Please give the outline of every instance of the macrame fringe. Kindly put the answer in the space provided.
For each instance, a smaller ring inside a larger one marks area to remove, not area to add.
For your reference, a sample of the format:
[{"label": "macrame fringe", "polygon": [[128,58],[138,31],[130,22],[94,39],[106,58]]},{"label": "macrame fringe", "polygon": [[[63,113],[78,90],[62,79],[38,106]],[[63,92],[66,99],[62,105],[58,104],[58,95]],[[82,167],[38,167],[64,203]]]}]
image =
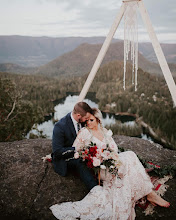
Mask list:
[{"label": "macrame fringe", "polygon": [[138,6],[137,2],[126,2],[125,5],[124,22],[124,70],[123,85],[124,91],[126,88],[126,83],[125,85],[126,75],[126,70],[127,60],[129,60],[129,53],[131,50],[132,69],[132,84],[135,85],[135,91],[137,91],[137,81],[138,61],[138,35],[137,16],[137,10]]}]

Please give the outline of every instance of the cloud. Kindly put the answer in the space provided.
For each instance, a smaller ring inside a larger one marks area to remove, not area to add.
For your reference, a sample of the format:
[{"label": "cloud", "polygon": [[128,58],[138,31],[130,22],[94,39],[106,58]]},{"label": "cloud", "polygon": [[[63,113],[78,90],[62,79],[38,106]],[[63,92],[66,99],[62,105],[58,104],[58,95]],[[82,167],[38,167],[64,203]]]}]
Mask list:
[{"label": "cloud", "polygon": [[[14,34],[36,36],[86,36],[106,36],[117,14],[122,3],[122,0],[110,0],[106,1],[100,0],[48,0],[0,0],[1,5],[0,10],[1,17],[0,24],[1,34],[3,35],[7,34],[12,35]],[[143,0],[145,6],[148,12],[154,28],[158,36],[162,36],[163,40],[166,35],[166,40],[171,38],[174,40],[176,29],[175,23],[176,19],[176,0]],[[139,28],[144,30],[138,34],[147,35],[141,16],[139,16]],[[117,37],[123,38],[123,22],[121,22],[116,34]]]},{"label": "cloud", "polygon": [[165,27],[166,33],[168,32],[168,29],[176,31],[176,25],[175,27],[176,17],[176,1],[174,0],[158,0],[160,1],[152,0],[144,0],[144,3],[146,7],[148,12],[149,12],[150,18],[154,26],[161,27]]}]

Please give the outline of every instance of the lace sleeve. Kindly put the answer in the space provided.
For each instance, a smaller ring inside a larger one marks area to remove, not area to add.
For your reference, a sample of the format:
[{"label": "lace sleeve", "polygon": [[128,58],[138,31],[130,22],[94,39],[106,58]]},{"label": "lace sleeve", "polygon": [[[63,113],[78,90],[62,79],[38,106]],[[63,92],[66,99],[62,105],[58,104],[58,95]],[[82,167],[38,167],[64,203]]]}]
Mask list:
[{"label": "lace sleeve", "polygon": [[110,144],[112,149],[113,147],[114,151],[117,151],[118,153],[118,149],[117,145],[112,137],[110,137],[111,141]]},{"label": "lace sleeve", "polygon": [[111,130],[106,130],[108,129],[104,128],[104,132],[106,140],[112,150],[118,152],[118,148],[117,145],[112,137],[113,134]]},{"label": "lace sleeve", "polygon": [[78,134],[73,144],[73,147],[75,147],[75,151],[80,151],[80,149],[81,149],[86,145],[87,139],[89,136],[89,134],[87,134],[86,128],[82,128],[78,133]]}]

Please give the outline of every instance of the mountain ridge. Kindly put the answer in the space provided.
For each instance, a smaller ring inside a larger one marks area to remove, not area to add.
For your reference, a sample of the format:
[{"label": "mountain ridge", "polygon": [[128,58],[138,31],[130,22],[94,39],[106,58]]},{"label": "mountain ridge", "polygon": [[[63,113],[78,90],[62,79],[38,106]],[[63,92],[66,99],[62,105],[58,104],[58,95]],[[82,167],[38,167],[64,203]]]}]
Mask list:
[{"label": "mountain ridge", "polygon": [[[8,36],[0,36],[0,63],[13,63],[27,67],[34,67],[43,65],[64,54],[73,50],[77,47],[83,43],[96,44],[101,44],[105,41],[105,37],[63,37],[47,37],[45,36],[41,37],[21,36],[16,35]],[[157,59],[154,52],[151,42],[139,42],[139,51],[150,61],[157,63]],[[171,63],[176,63],[176,44],[161,44],[161,46],[168,62]],[[113,39],[112,43],[115,42],[124,42],[118,39]]]},{"label": "mountain ridge", "polygon": [[[16,63],[16,64],[28,67],[33,67],[40,66],[49,62],[59,56],[67,52],[74,50],[76,47],[85,42],[94,44],[99,43],[103,43],[106,37],[60,37],[56,38],[48,37],[37,37],[23,36],[13,35],[11,36],[0,36],[0,63]],[[113,41],[118,41],[117,39],[113,39]]]},{"label": "mountain ridge", "polygon": [[[65,54],[42,66],[38,68],[38,70],[34,73],[38,74],[55,77],[63,75],[67,76],[72,75],[83,75],[90,72],[91,69],[95,61],[101,47],[101,45],[99,44],[93,44],[95,45],[87,44],[86,43],[79,46],[74,50]],[[123,61],[124,57],[124,53],[123,46],[122,42],[117,42],[111,44],[102,62],[101,66],[108,63],[116,60]],[[139,54],[139,68],[140,68],[149,73],[162,75],[162,73],[159,65],[155,63],[153,63],[149,61],[140,53]],[[172,64],[171,66],[173,75],[176,75],[176,64]]]}]

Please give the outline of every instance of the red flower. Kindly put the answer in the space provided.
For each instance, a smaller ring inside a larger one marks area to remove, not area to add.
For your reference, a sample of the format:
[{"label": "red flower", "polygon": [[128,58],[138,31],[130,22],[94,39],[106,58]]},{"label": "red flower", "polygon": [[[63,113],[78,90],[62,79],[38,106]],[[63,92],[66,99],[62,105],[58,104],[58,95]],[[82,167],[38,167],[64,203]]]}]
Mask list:
[{"label": "red flower", "polygon": [[91,147],[90,146],[89,151],[92,157],[94,157],[96,155],[97,151],[97,146],[93,146],[95,147]]},{"label": "red flower", "polygon": [[158,165],[153,164],[152,162],[148,162],[148,164],[152,165],[158,168],[160,168],[160,166]]},{"label": "red flower", "polygon": [[93,160],[91,158],[91,154],[89,154],[84,158],[87,160]]},{"label": "red flower", "polygon": [[89,160],[87,163],[87,165],[89,168],[93,168],[93,160]]}]

